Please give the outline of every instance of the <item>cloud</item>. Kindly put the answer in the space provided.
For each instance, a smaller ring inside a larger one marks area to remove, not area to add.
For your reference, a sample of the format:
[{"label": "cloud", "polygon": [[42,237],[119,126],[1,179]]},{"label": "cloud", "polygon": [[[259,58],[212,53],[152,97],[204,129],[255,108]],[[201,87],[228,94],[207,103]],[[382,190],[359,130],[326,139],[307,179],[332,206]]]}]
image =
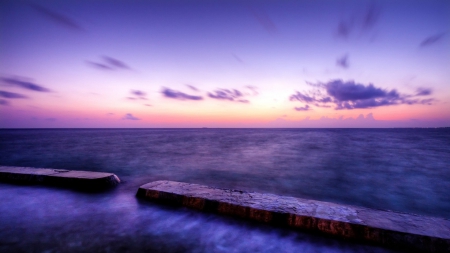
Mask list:
[{"label": "cloud", "polygon": [[105,115],[109,116],[116,115],[113,113],[108,113]]},{"label": "cloud", "polygon": [[370,31],[374,27],[378,21],[381,13],[381,9],[373,4],[368,6],[366,10],[360,13],[355,13],[347,19],[342,19],[338,22],[337,31],[337,36],[345,39],[349,38],[351,34],[358,32],[363,33]]},{"label": "cloud", "polygon": [[226,100],[244,103],[249,103],[249,101],[245,99],[243,99],[244,95],[243,93],[238,90],[234,89],[231,90],[227,89],[217,89],[219,90],[215,90],[214,93],[209,92],[208,95],[211,98],[222,100]]},{"label": "cloud", "polygon": [[68,17],[64,15],[50,10],[42,6],[35,4],[31,4],[31,7],[42,15],[46,17],[50,20],[69,29],[74,30],[83,31],[84,29],[74,21]]},{"label": "cloud", "polygon": [[128,113],[121,119],[126,120],[140,120],[139,118],[135,117],[130,113]]},{"label": "cloud", "polygon": [[96,68],[103,70],[112,70],[114,69],[104,64],[90,61],[86,61],[88,64]]},{"label": "cloud", "polygon": [[195,91],[199,91],[197,87],[196,89],[196,87],[192,85],[187,84],[185,85],[191,89],[191,90]]},{"label": "cloud", "polygon": [[3,91],[0,90],[0,97],[12,99],[29,98],[27,96],[20,94],[11,92]]},{"label": "cloud", "polygon": [[149,107],[153,106],[150,104],[144,104],[145,106]]},{"label": "cloud", "polygon": [[5,83],[12,85],[13,85],[26,89],[34,91],[43,92],[51,92],[51,90],[31,82],[23,81],[13,78],[1,78],[1,80]]},{"label": "cloud", "polygon": [[428,37],[426,38],[421,42],[419,46],[422,47],[430,46],[431,45],[436,43],[442,39],[444,38],[445,33],[439,33],[441,34],[436,34]]},{"label": "cloud", "polygon": [[121,61],[107,56],[103,56],[104,61],[110,65],[108,66],[116,67],[114,68],[130,69],[128,65]]},{"label": "cloud", "polygon": [[249,85],[245,87],[252,91],[252,95],[255,96],[259,94],[258,89],[258,87]]},{"label": "cloud", "polygon": [[245,63],[244,62],[240,57],[233,53],[232,54],[233,58],[237,61],[241,63]]},{"label": "cloud", "polygon": [[375,25],[379,18],[381,11],[381,9],[375,5],[373,4],[371,5],[370,5],[364,14],[364,15],[362,19],[362,25],[363,29],[369,29],[373,27]]},{"label": "cloud", "polygon": [[147,100],[146,95],[148,95],[144,92],[139,90],[132,90],[130,91],[133,96],[134,97],[128,97],[128,99],[133,100],[141,99],[142,100]]},{"label": "cloud", "polygon": [[5,105],[9,105],[9,102],[7,100],[1,99],[0,100],[0,105],[7,106]]},{"label": "cloud", "polygon": [[129,66],[122,61],[119,60],[108,56],[102,56],[102,58],[101,62],[87,61],[86,62],[91,66],[101,70],[114,70],[123,69],[127,70],[131,69]]},{"label": "cloud", "polygon": [[416,96],[424,96],[431,95],[432,93],[432,89],[428,88],[418,88],[416,91]]},{"label": "cloud", "polygon": [[345,55],[341,57],[336,60],[336,65],[343,68],[347,69],[349,66],[348,59],[348,55]]},{"label": "cloud", "polygon": [[308,105],[303,106],[305,107],[295,107],[294,109],[297,111],[306,111],[310,110],[310,106]]},{"label": "cloud", "polygon": [[414,104],[431,104],[434,100],[433,98],[423,99],[415,98],[415,96],[422,96],[431,95],[431,89],[422,88],[418,89],[416,95],[402,95],[395,90],[387,90],[376,87],[372,84],[365,85],[356,83],[352,81],[333,80],[326,83],[310,84],[312,86],[316,88],[316,90],[302,93],[297,91],[296,93],[290,96],[290,101],[297,101],[312,105],[319,107],[330,107],[334,105],[336,110],[346,109],[369,108],[384,106],[403,104],[413,105]]},{"label": "cloud", "polygon": [[203,100],[203,97],[199,96],[191,95],[178,91],[163,87],[162,93],[165,97],[174,99],[183,100]]},{"label": "cloud", "polygon": [[53,122],[57,120],[57,118],[56,118],[50,117],[52,118],[45,118],[46,122],[47,121]]},{"label": "cloud", "polygon": [[348,38],[352,29],[353,25],[353,21],[350,21],[342,20],[340,21],[339,21],[337,29],[337,35],[340,37],[344,38]]},{"label": "cloud", "polygon": [[251,13],[261,26],[269,33],[273,34],[277,32],[277,28],[272,20],[269,16],[265,11],[260,9],[260,10],[253,8],[249,8]]}]

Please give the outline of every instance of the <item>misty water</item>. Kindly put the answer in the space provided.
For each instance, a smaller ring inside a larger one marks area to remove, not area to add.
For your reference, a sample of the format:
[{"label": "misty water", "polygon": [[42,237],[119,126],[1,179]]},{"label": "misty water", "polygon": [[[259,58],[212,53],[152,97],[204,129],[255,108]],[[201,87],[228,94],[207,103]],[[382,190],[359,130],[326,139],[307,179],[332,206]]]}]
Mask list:
[{"label": "misty water", "polygon": [[124,181],[112,191],[93,194],[64,189],[39,186],[0,184],[0,251],[24,251],[47,252],[70,251],[98,251],[107,252],[147,250],[157,252],[390,252],[390,250],[293,230],[285,229],[187,209],[168,207],[136,199],[135,194],[140,185],[157,180],[169,180],[283,195],[446,218],[450,218],[450,169],[450,129],[440,129],[56,129],[0,130],[0,166],[22,166],[111,172],[116,174]]}]

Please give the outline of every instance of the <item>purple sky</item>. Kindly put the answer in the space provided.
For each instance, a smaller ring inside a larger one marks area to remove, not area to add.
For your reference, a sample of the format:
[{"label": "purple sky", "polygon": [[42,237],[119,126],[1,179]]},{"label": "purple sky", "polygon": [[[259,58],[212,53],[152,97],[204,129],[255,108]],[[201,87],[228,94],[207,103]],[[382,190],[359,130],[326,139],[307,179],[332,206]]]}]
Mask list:
[{"label": "purple sky", "polygon": [[94,0],[23,1],[3,0],[0,5],[0,127],[232,127],[427,127],[450,126],[450,1],[423,0],[419,1],[352,1],[348,0],[300,1],[107,1]]}]

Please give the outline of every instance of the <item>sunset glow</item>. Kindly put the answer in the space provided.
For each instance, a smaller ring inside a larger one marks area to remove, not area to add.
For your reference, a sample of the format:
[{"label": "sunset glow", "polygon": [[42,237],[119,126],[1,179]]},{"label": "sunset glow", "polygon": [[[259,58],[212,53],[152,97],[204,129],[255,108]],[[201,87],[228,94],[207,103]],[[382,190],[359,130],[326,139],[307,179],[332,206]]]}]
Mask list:
[{"label": "sunset glow", "polygon": [[450,1],[429,1],[176,1],[95,1],[91,0],[45,1],[19,1],[8,0],[0,2],[0,128],[134,127],[138,128],[171,127],[439,127],[450,126]]}]

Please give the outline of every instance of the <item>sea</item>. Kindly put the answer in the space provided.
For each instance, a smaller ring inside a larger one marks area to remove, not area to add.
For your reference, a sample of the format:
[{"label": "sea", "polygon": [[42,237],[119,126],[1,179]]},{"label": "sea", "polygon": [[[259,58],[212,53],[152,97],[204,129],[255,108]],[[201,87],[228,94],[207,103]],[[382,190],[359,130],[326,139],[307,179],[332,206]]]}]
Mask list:
[{"label": "sea", "polygon": [[216,187],[282,195],[450,219],[450,128],[386,129],[199,129],[0,129],[0,166],[14,166],[109,172],[114,173],[122,180],[121,184],[108,192],[90,193],[38,185],[17,185],[0,183],[0,252],[260,252],[397,252],[382,247],[338,239],[317,234],[277,227],[189,209],[165,206],[135,198],[139,186],[152,181],[167,180],[201,184]]}]

